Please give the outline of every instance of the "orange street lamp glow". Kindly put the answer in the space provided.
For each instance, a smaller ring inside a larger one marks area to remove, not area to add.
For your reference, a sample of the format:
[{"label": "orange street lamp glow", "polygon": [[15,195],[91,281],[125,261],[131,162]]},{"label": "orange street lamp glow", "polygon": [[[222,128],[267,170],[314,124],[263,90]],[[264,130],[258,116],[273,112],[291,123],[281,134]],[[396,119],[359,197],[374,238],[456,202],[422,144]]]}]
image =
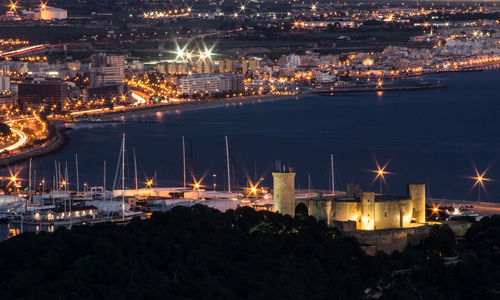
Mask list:
[{"label": "orange street lamp glow", "polygon": [[10,176],[8,179],[9,179],[9,182],[7,186],[10,186],[12,184],[17,187],[18,181],[19,180],[18,175],[20,172],[20,170],[18,170],[15,174],[11,172],[10,168],[9,170]]},{"label": "orange street lamp glow", "polygon": [[17,2],[12,2],[12,0],[11,0],[8,6],[11,9],[8,11],[11,11],[15,13],[17,12],[17,7],[18,9],[17,3],[19,2],[15,1]]},{"label": "orange street lamp glow", "polygon": [[259,185],[263,179],[262,177],[256,184],[254,184],[249,180],[248,180],[250,187],[245,189],[248,190],[248,196],[255,195],[253,196],[257,196],[257,193],[259,189]]},{"label": "orange street lamp glow", "polygon": [[481,189],[485,189],[485,187],[484,182],[488,181],[492,181],[492,179],[488,178],[485,177],[486,172],[488,171],[487,168],[484,172],[480,173],[476,168],[475,170],[476,176],[474,177],[468,177],[471,179],[475,180],[475,182],[471,189],[474,189],[477,185],[478,191],[478,196],[477,201],[480,202],[481,194]]},{"label": "orange street lamp glow", "polygon": [[384,166],[383,164],[382,168],[378,162],[376,162],[377,168],[377,170],[370,171],[376,173],[376,175],[373,182],[375,182],[378,178],[379,182],[379,194],[382,194],[382,190],[383,182],[385,182],[385,175],[387,174],[391,174],[390,172],[386,171],[386,170],[388,163],[388,161]]},{"label": "orange street lamp glow", "polygon": [[203,178],[199,180],[196,180],[193,175],[193,184],[190,185],[193,187],[193,190],[197,190],[199,191],[202,186],[201,181],[202,183]]}]

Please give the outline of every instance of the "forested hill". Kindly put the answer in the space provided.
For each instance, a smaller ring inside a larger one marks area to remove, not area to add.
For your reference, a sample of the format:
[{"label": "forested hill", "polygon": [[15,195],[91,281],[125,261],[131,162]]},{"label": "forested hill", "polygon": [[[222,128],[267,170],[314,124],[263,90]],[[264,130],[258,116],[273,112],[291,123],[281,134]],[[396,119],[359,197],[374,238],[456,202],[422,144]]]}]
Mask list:
[{"label": "forested hill", "polygon": [[[100,299],[154,299],[158,298],[203,299],[358,299],[381,292],[382,298],[435,299],[444,296],[449,299],[495,298],[499,275],[500,218],[488,218],[474,225],[465,239],[457,242],[448,227],[433,228],[431,237],[420,246],[389,256],[380,253],[373,258],[364,254],[356,240],[346,237],[312,218],[300,219],[267,212],[257,212],[249,208],[241,208],[223,213],[198,204],[190,208],[178,207],[166,213],[154,214],[150,220],[133,220],[129,225],[103,224],[86,227],[75,227],[70,231],[58,229],[55,233],[24,234],[0,243],[0,299],[22,298],[81,299],[95,298]],[[444,257],[459,254],[460,259],[457,265],[445,265]]]}]

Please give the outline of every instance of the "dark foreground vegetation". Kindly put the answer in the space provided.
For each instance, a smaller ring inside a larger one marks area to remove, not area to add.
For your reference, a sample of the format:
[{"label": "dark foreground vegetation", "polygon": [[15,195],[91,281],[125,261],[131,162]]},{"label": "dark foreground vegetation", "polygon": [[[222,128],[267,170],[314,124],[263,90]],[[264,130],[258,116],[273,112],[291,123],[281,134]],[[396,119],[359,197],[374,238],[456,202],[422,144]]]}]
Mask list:
[{"label": "dark foreground vegetation", "polygon": [[311,218],[295,218],[243,208],[222,213],[204,206],[198,205],[190,208],[178,207],[167,213],[155,214],[148,220],[134,220],[128,225],[104,224],[87,227],[75,227],[70,231],[62,229],[50,234],[24,234],[0,243],[0,299],[24,298],[79,299],[155,299],[159,298],[196,299],[359,299],[379,295],[384,299],[499,299],[500,284],[500,217],[485,218],[474,224],[463,239],[456,239],[448,226],[432,227],[429,239],[405,252],[388,255],[380,253],[373,257],[365,255],[357,241],[338,232]]}]

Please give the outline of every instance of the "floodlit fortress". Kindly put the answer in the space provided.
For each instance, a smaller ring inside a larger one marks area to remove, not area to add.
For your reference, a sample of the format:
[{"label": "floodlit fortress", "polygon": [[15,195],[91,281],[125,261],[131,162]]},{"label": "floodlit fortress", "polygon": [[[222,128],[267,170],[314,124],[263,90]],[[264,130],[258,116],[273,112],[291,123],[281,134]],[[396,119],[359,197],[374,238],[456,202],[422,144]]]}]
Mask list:
[{"label": "floodlit fortress", "polygon": [[425,224],[425,184],[408,184],[408,196],[382,195],[377,195],[373,192],[361,192],[359,184],[348,184],[345,195],[340,196],[315,194],[314,196],[296,197],[295,192],[295,174],[292,169],[281,172],[273,172],[274,186],[273,194],[274,198],[274,211],[293,216],[297,214],[307,214],[325,222],[328,226],[333,226],[340,222],[344,223],[343,228],[354,230],[372,230],[406,228],[414,228]]}]

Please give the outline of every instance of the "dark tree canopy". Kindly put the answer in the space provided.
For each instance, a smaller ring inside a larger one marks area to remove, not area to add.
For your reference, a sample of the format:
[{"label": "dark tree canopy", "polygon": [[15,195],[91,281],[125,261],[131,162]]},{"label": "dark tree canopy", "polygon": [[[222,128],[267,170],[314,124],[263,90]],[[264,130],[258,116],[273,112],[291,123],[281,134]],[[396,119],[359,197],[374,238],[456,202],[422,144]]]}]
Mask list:
[{"label": "dark tree canopy", "polygon": [[[60,229],[53,233],[26,233],[0,243],[0,299],[24,298],[81,299],[95,298],[116,299],[130,298],[139,299],[171,298],[190,299],[361,299],[376,292],[382,292],[382,299],[493,299],[498,296],[500,272],[500,217],[486,218],[472,226],[464,239],[458,240],[448,226],[432,226],[430,238],[402,253],[365,255],[357,241],[305,215],[296,218],[268,212],[258,212],[248,207],[223,212],[200,205],[190,207],[177,207],[166,213],[157,213],[147,220],[134,219],[127,226],[109,223],[90,226],[74,227],[71,231]],[[445,262],[454,255],[459,263],[451,264]]]}]

